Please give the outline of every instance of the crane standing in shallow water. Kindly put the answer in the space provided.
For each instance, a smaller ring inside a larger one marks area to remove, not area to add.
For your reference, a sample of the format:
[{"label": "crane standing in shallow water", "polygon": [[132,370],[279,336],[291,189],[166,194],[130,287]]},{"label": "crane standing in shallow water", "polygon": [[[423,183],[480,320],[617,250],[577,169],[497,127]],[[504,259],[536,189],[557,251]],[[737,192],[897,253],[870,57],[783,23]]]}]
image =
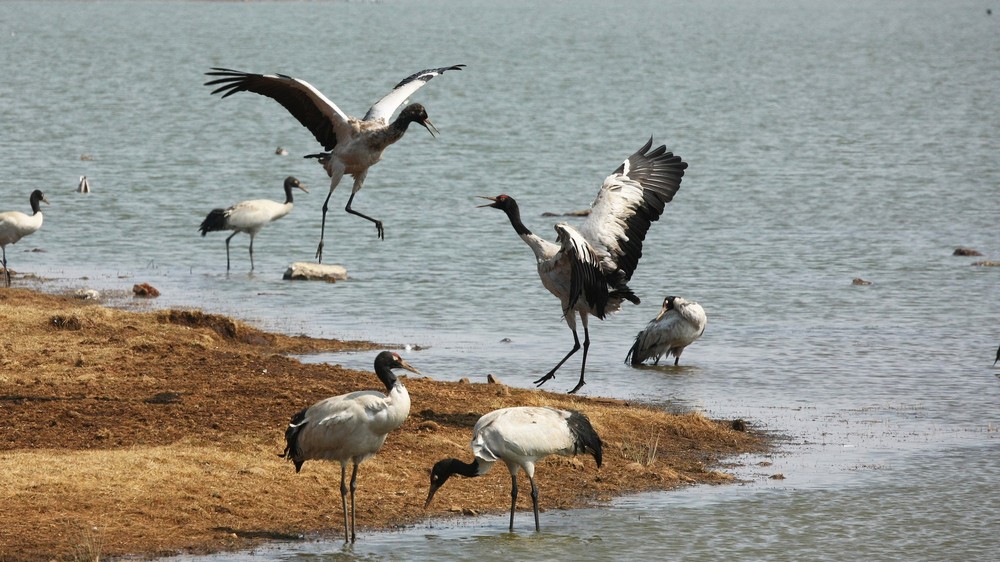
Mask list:
[{"label": "crane standing in shallow water", "polygon": [[22,238],[39,230],[43,223],[43,216],[40,210],[40,202],[49,203],[43,193],[36,189],[29,195],[29,202],[32,212],[31,216],[18,211],[11,211],[0,213],[0,250],[2,250],[2,262],[7,288],[12,284],[6,256],[6,246],[17,242]]},{"label": "crane standing in shallow water", "polygon": [[685,347],[697,340],[704,332],[707,322],[707,317],[702,307],[696,302],[692,302],[676,296],[668,296],[664,299],[660,312],[637,336],[624,361],[636,366],[652,358],[656,365],[663,354],[669,357],[672,353],[675,357],[674,366],[678,365],[680,356]]},{"label": "crane standing in shallow water", "polygon": [[249,251],[251,263],[251,272],[254,268],[253,251],[254,238],[264,226],[285,216],[293,209],[293,202],[292,188],[297,188],[309,193],[296,177],[288,176],[284,182],[285,202],[281,203],[264,199],[244,201],[224,209],[220,208],[212,210],[200,225],[199,229],[203,237],[209,232],[229,230],[235,231],[226,240],[227,262],[227,272],[230,268],[230,254],[229,249],[230,241],[237,233],[244,232],[250,235]]},{"label": "crane standing in shallow water", "polygon": [[211,94],[221,93],[224,98],[241,91],[248,91],[272,98],[283,106],[303,125],[310,130],[326,152],[305,156],[318,159],[331,178],[330,189],[322,210],[321,238],[316,253],[317,261],[322,262],[323,241],[329,200],[344,174],[353,175],[354,183],[345,211],[375,223],[379,239],[385,239],[382,222],[352,209],[353,198],[361,188],[369,168],[380,160],[385,149],[402,138],[410,123],[416,122],[426,128],[433,136],[436,129],[430,121],[424,107],[417,103],[407,105],[393,122],[388,121],[397,108],[432,78],[450,70],[460,70],[466,65],[460,65],[422,70],[404,79],[369,109],[364,118],[358,119],[348,115],[308,82],[283,75],[262,75],[215,67],[206,75],[220,77],[204,84],[210,86],[219,86]]},{"label": "crane standing in shallow water", "polygon": [[656,221],[679,188],[687,163],[662,146],[651,150],[651,140],[621,164],[615,172],[605,179],[593,204],[589,215],[579,230],[565,223],[555,224],[558,245],[543,239],[526,228],[521,220],[517,203],[511,196],[484,197],[494,202],[482,206],[500,209],[506,213],[515,231],[533,251],[542,285],[561,301],[565,321],[573,333],[574,346],[558,364],[534,383],[539,386],[554,377],[556,371],[581,347],[576,327],[576,315],[580,317],[584,330],[583,355],[579,382],[569,393],[576,393],[585,383],[586,360],[590,342],[588,324],[589,314],[603,320],[607,314],[617,311],[624,299],[639,305],[639,299],[627,285],[642,255],[642,243],[652,222]]},{"label": "crane standing in shallow water", "polygon": [[[417,370],[393,352],[383,351],[376,357],[374,365],[377,376],[385,386],[387,395],[376,391],[360,391],[328,398],[318,402],[294,415],[285,432],[286,449],[278,456],[292,460],[298,473],[306,460],[337,460],[341,466],[341,480],[340,489],[344,519],[345,542],[355,542],[355,496],[358,465],[376,454],[384,443],[388,433],[400,427],[408,416],[410,405],[408,391],[391,370],[399,367],[420,375]],[[351,506],[350,515],[350,536],[348,530],[346,470],[348,462],[353,464],[350,485]]]},{"label": "crane standing in shallow water", "polygon": [[552,454],[567,456],[588,453],[593,456],[599,469],[602,463],[602,442],[586,415],[573,410],[561,410],[549,407],[512,407],[493,411],[481,417],[474,426],[471,447],[475,458],[470,464],[453,458],[439,460],[431,470],[429,491],[424,509],[429,506],[436,492],[454,474],[466,477],[476,477],[486,474],[495,462],[502,461],[507,465],[512,481],[509,531],[513,533],[513,524],[518,492],[517,473],[520,468],[530,479],[532,500],[536,532],[540,530],[539,519],[538,490],[534,477],[535,463]]}]

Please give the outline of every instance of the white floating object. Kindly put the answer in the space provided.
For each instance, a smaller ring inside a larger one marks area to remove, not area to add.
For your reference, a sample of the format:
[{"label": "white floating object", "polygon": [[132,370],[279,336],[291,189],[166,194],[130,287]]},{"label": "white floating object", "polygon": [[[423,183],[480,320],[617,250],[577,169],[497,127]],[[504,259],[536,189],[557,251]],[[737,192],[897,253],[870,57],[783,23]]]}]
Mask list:
[{"label": "white floating object", "polygon": [[90,193],[91,191],[87,177],[85,175],[80,177],[76,191],[79,193]]},{"label": "white floating object", "polygon": [[291,280],[317,280],[333,282],[347,279],[347,272],[346,268],[340,265],[330,264],[323,264],[307,262],[294,262],[288,268],[284,274],[282,279]]},{"label": "white floating object", "polygon": [[100,294],[98,291],[91,289],[78,289],[74,294],[75,298],[83,300],[96,300],[100,298]]}]

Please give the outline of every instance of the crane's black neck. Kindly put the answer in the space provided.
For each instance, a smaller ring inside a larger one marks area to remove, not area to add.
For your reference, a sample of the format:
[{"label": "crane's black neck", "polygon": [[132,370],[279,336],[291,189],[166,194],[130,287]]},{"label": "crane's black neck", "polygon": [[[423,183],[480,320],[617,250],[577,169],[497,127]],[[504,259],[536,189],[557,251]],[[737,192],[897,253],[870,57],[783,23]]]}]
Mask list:
[{"label": "crane's black neck", "polygon": [[285,204],[293,204],[292,184],[285,182],[284,189],[286,196]]},{"label": "crane's black neck", "polygon": [[466,477],[476,477],[480,475],[479,470],[479,460],[475,459],[470,463],[466,463],[458,459],[450,458],[442,464],[442,472],[445,477],[457,474]]},{"label": "crane's black neck", "polygon": [[414,103],[404,108],[394,121],[391,122],[388,128],[397,134],[401,137],[407,130],[409,125],[414,122],[422,122],[426,117],[426,112],[422,105]]},{"label": "crane's black neck", "polygon": [[376,374],[382,383],[385,385],[387,393],[391,392],[398,382],[398,380],[392,369],[394,361],[391,353],[383,352],[377,356],[374,366]]},{"label": "crane's black neck", "polygon": [[32,210],[32,215],[36,214],[40,212],[40,203],[44,198],[44,197],[40,190],[34,190],[30,196],[29,199],[30,206]]},{"label": "crane's black neck", "polygon": [[509,198],[501,208],[507,215],[516,233],[521,236],[527,236],[533,233],[525,226],[521,220],[518,205],[513,199]]}]

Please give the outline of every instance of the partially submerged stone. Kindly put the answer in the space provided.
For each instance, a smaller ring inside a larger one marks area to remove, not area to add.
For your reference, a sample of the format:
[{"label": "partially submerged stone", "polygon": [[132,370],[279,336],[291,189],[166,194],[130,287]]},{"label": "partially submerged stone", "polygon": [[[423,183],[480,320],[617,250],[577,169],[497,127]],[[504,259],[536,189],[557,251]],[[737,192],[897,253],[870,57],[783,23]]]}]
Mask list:
[{"label": "partially submerged stone", "polygon": [[970,248],[961,247],[956,249],[953,253],[954,256],[982,256],[983,254],[977,250]]},{"label": "partially submerged stone", "polygon": [[283,275],[283,279],[288,280],[318,280],[322,281],[333,282],[347,279],[347,272],[345,267],[339,265],[304,262],[294,262],[288,268]]},{"label": "partially submerged stone", "polygon": [[144,298],[154,298],[160,296],[159,290],[147,283],[142,283],[133,285],[133,292],[134,296]]}]

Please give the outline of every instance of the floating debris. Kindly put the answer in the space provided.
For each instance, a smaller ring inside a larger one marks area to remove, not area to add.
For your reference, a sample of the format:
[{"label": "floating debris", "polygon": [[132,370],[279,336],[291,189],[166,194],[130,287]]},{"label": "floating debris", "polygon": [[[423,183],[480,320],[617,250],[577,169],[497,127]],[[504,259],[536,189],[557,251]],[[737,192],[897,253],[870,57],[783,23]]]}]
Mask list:
[{"label": "floating debris", "polygon": [[871,285],[872,283],[873,282],[869,281],[857,277],[852,280],[852,285],[856,285],[860,286]]},{"label": "floating debris", "polygon": [[590,215],[591,209],[582,209],[584,210],[569,211],[560,213],[548,211],[542,213],[541,217],[556,217],[560,216],[581,217],[585,217]]}]

